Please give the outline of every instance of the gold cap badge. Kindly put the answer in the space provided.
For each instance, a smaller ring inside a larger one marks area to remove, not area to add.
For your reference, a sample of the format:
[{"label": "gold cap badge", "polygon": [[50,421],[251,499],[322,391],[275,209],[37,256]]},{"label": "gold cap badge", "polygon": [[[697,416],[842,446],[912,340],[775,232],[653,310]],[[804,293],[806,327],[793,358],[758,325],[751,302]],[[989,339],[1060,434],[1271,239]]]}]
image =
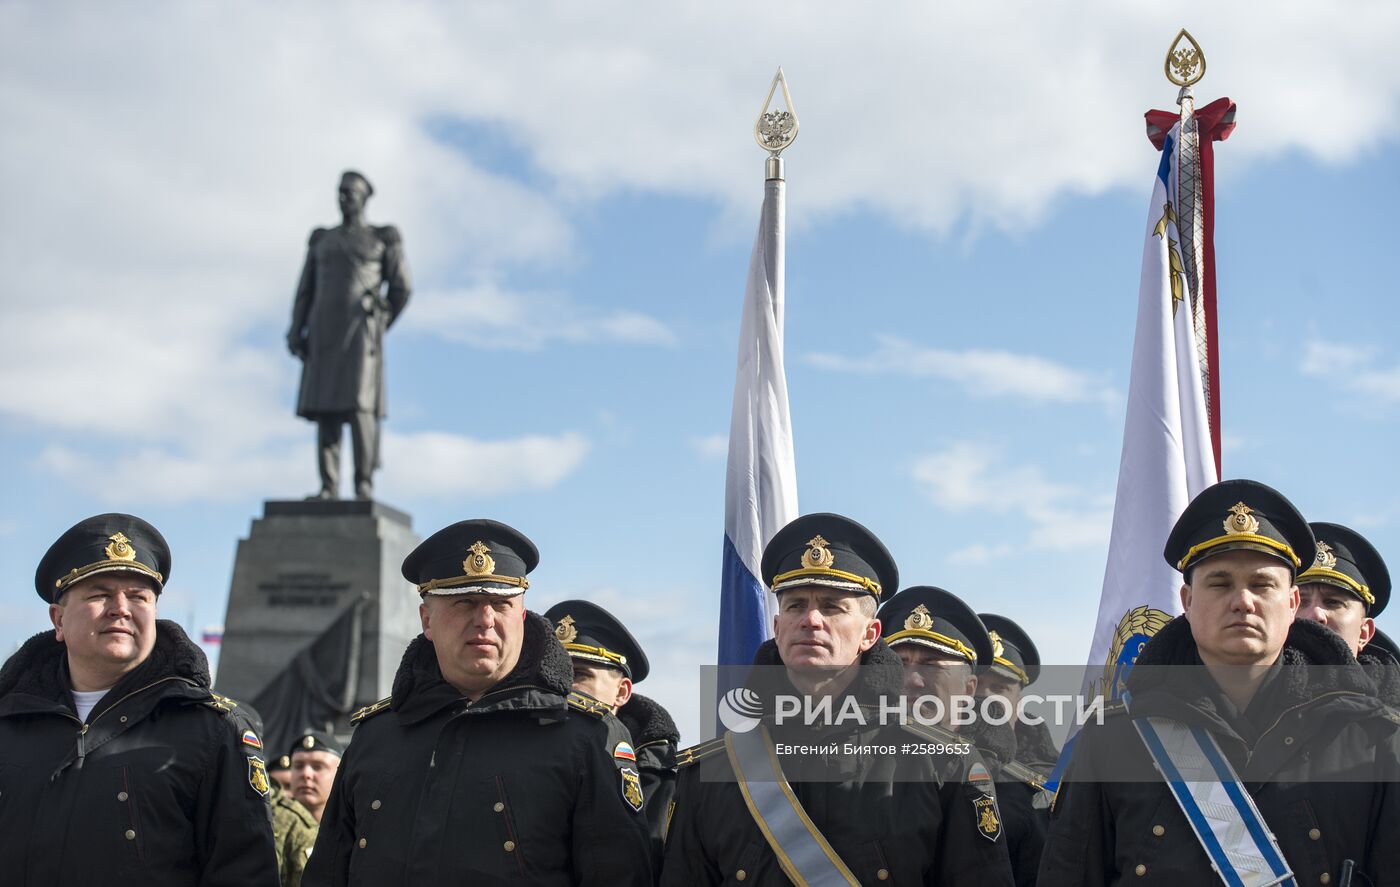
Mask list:
[{"label": "gold cap badge", "polygon": [[925,605],[921,603],[914,609],[904,622],[904,628],[907,630],[928,630],[932,628],[933,622],[930,612]]},{"label": "gold cap badge", "polygon": [[135,552],[131,545],[128,537],[119,532],[109,536],[110,543],[104,549],[106,556],[112,560],[135,561]]},{"label": "gold cap badge", "polygon": [[1241,502],[1229,508],[1229,515],[1223,523],[1224,530],[1231,535],[1257,535],[1260,525],[1258,519],[1253,516],[1253,509]]},{"label": "gold cap badge", "polygon": [[997,632],[993,631],[989,631],[988,633],[992,643],[994,656],[996,658],[1004,658],[1004,647],[1001,639]]},{"label": "gold cap badge", "polygon": [[835,561],[834,554],[828,549],[829,543],[822,536],[818,535],[808,542],[808,548],[801,557],[801,563],[804,568],[811,569],[823,569],[832,567]]},{"label": "gold cap badge", "polygon": [[555,629],[555,636],[562,643],[572,643],[576,638],[578,633],[571,616],[565,615],[559,622]]},{"label": "gold cap badge", "polygon": [[478,540],[468,549],[471,553],[462,563],[467,576],[476,577],[494,574],[495,561],[486,553],[491,550],[482,542]]},{"label": "gold cap badge", "polygon": [[1317,545],[1317,551],[1314,566],[1320,568],[1330,570],[1334,570],[1337,563],[1337,558],[1331,546],[1324,542],[1318,540]]},{"label": "gold cap badge", "polygon": [[309,750],[314,748],[315,744],[315,739],[312,735],[307,735],[302,738],[301,742],[302,748]]}]

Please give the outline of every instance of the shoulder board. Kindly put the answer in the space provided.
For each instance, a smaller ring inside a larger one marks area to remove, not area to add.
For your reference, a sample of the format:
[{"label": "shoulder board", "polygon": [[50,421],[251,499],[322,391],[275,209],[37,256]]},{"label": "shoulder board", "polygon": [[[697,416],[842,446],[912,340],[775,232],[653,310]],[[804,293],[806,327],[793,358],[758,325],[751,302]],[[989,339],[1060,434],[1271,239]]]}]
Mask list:
[{"label": "shoulder board", "polygon": [[394,245],[401,242],[401,237],[400,233],[396,227],[391,225],[377,227],[377,232],[382,242],[388,245]]},{"label": "shoulder board", "polygon": [[572,709],[600,718],[611,716],[612,712],[610,707],[593,697],[572,690],[567,697],[568,706]]},{"label": "shoulder board", "polygon": [[926,725],[915,722],[907,722],[900,725],[906,730],[922,738],[945,744],[960,743],[969,743],[970,740],[937,725]]},{"label": "shoulder board", "polygon": [[1124,715],[1128,713],[1126,704],[1121,700],[1116,700],[1111,702],[1106,702],[1103,710],[1105,718]]},{"label": "shoulder board", "polygon": [[373,716],[378,713],[387,709],[392,701],[392,697],[386,697],[368,706],[361,708],[352,714],[350,720],[352,724],[356,724]]},{"label": "shoulder board", "polygon": [[205,704],[221,712],[232,712],[237,706],[237,702],[229,698],[210,691],[210,699],[204,701]]},{"label": "shoulder board", "polygon": [[1400,725],[1400,711],[1394,707],[1389,705],[1382,706],[1381,713],[1383,717],[1395,724]]},{"label": "shoulder board", "polygon": [[1012,761],[1001,768],[1002,773],[1028,785],[1035,789],[1044,790],[1046,777],[1029,767],[1017,761]]},{"label": "shoulder board", "polygon": [[725,742],[723,736],[680,750],[677,754],[676,767],[681,768],[689,766],[725,750]]}]

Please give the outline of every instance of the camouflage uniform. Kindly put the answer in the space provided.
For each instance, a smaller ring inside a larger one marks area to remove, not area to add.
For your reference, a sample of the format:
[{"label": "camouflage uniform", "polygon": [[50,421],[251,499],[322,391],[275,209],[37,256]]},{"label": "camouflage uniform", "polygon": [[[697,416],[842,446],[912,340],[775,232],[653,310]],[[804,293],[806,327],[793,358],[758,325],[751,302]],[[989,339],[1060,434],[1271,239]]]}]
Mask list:
[{"label": "camouflage uniform", "polygon": [[309,859],[317,835],[318,823],[307,808],[284,792],[279,784],[273,781],[269,799],[272,812],[274,838],[279,876],[283,887],[300,887],[303,872]]}]

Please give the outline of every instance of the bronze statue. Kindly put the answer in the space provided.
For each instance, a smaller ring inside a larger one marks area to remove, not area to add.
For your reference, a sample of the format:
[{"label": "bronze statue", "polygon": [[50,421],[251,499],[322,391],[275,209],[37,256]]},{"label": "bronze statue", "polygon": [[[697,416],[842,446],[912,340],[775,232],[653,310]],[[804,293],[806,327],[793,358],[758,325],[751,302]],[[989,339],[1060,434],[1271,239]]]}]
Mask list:
[{"label": "bronze statue", "polygon": [[338,195],[343,224],[331,229],[317,228],[311,233],[307,257],[295,298],[287,347],[304,363],[297,409],[298,415],[317,423],[321,490],[313,498],[338,499],[340,446],[343,424],[351,425],[357,499],[372,499],[372,473],[377,468],[380,422],[385,416],[383,337],[409,300],[411,287],[400,234],[394,226],[367,226],[364,216],[365,204],[374,191],[368,180],[359,172],[347,171],[341,177]]}]

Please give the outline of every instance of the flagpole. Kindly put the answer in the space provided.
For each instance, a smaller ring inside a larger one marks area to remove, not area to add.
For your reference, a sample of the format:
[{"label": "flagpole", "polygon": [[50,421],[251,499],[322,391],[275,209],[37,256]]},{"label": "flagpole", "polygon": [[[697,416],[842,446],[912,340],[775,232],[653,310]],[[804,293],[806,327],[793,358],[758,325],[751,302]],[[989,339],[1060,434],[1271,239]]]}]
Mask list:
[{"label": "flagpole", "polygon": [[[771,636],[775,604],[761,577],[761,551],[776,532],[797,516],[795,461],[783,357],[785,266],[785,185],[782,152],[794,142],[799,124],[782,68],[778,68],[752,132],[757,143],[766,152],[764,196],[747,277],[741,321],[726,473],[725,535],[723,555],[717,664],[721,666],[749,666],[758,647]],[[721,674],[719,692],[724,693],[733,675]],[[781,89],[781,107],[774,106]]]},{"label": "flagpole", "polygon": [[1206,73],[1206,57],[1198,42],[1184,27],[1178,33],[1164,59],[1164,72],[1169,82],[1179,87],[1177,99],[1180,136],[1176,144],[1178,176],[1175,195],[1185,275],[1191,298],[1192,317],[1217,477],[1221,471],[1221,410],[1213,244],[1212,170],[1210,160],[1212,135],[1208,131],[1203,141],[1192,88]]}]

